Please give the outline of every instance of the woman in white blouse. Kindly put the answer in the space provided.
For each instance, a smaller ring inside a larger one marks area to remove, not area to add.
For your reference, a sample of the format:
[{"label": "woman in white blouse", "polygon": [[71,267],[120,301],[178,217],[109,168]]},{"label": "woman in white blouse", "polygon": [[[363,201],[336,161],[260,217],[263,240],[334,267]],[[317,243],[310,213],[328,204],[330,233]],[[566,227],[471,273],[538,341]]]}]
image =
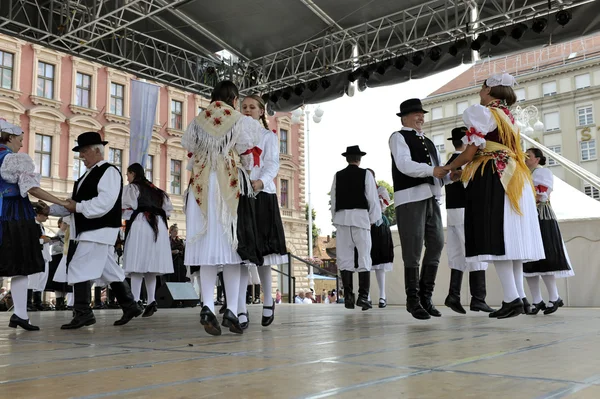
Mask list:
[{"label": "woman in white blouse", "polygon": [[[553,189],[553,174],[549,169],[541,167],[546,164],[546,158],[540,149],[530,147],[527,151],[526,163],[532,173],[533,183],[535,187],[539,222],[545,253],[545,259],[534,262],[525,263],[523,268],[532,296],[533,303],[530,314],[535,315],[541,310],[546,315],[556,312],[565,303],[559,296],[555,278],[574,276],[574,274],[555,214],[550,204],[550,195]],[[540,277],[545,283],[549,296],[549,307],[545,304],[542,298],[540,286]]]},{"label": "woman in white blouse", "polygon": [[142,317],[151,317],[157,310],[157,304],[155,298],[157,276],[165,274],[173,273],[173,267],[167,221],[173,209],[171,202],[167,194],[146,179],[144,169],[140,163],[134,163],[127,168],[127,175],[128,185],[123,188],[122,203],[123,217],[126,221],[125,244],[123,254],[124,271],[130,275],[132,293],[136,302],[140,301],[141,286],[144,279],[148,297],[147,304]]}]

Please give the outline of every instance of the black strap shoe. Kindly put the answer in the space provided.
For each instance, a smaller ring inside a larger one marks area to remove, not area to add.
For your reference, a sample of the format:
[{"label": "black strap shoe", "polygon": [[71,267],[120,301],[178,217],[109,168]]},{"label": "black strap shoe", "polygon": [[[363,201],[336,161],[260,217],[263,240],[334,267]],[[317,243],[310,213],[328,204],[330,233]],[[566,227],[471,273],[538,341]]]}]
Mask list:
[{"label": "black strap shoe", "polygon": [[547,309],[545,302],[543,300],[539,303],[535,304],[536,303],[532,304],[532,305],[530,313],[527,314],[531,315],[536,315],[540,312],[538,311],[543,311]]},{"label": "black strap shoe", "polygon": [[273,301],[273,305],[271,306],[263,306],[263,309],[268,309],[272,311],[272,313],[270,317],[262,316],[261,325],[265,327],[269,326],[274,320],[275,306],[275,301]]},{"label": "black strap shoe", "polygon": [[17,326],[22,328],[28,331],[39,331],[40,329],[39,327],[34,325],[30,324],[29,319],[23,319],[14,314],[10,317],[9,326],[11,328],[17,328]]},{"label": "black strap shoe", "polygon": [[502,301],[502,307],[498,310],[489,314],[489,318],[495,318],[502,319],[515,317],[519,315],[524,313],[524,309],[523,302],[521,298],[517,298],[509,303]]},{"label": "black strap shoe", "polygon": [[553,313],[557,311],[559,307],[565,306],[563,301],[560,297],[556,300],[558,301],[549,301],[549,304],[552,304],[552,306],[548,306],[544,311],[544,315],[548,315]]},{"label": "black strap shoe", "polygon": [[153,314],[157,312],[157,305],[156,301],[153,301],[153,302],[147,305],[143,312],[142,317],[149,317],[153,315]]},{"label": "black strap shoe", "polygon": [[244,312],[246,313],[238,313],[238,321],[241,315],[246,317],[246,321],[244,322],[240,322],[239,324],[243,331],[249,327],[249,317],[248,312]]},{"label": "black strap shoe", "polygon": [[205,331],[209,334],[215,336],[220,336],[222,332],[217,319],[213,312],[207,307],[209,306],[204,306],[201,311],[200,316],[200,322],[204,327]]},{"label": "black strap shoe", "polygon": [[382,298],[380,298],[379,301],[378,307],[381,308],[385,308],[387,306],[387,302],[386,299]]},{"label": "black strap shoe", "polygon": [[227,327],[229,327],[229,331],[233,333],[239,334],[243,334],[243,330],[240,324],[239,319],[235,316],[231,310],[227,309],[224,314],[223,317],[223,321],[221,325]]}]

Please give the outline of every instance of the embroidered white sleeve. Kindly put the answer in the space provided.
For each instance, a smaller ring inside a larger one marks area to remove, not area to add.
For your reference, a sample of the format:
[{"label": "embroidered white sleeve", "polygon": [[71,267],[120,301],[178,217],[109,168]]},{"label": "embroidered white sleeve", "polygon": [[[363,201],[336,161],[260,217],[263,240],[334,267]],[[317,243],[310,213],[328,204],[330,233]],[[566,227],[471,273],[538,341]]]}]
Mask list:
[{"label": "embroidered white sleeve", "polygon": [[12,154],[6,155],[0,171],[3,179],[10,183],[17,183],[19,186],[21,196],[26,197],[29,190],[35,187],[40,187],[41,174],[35,172],[35,165],[31,157],[25,153],[16,153]]},{"label": "embroidered white sleeve", "polygon": [[467,144],[473,144],[483,149],[486,143],[485,136],[490,132],[496,129],[497,125],[493,116],[489,108],[479,105],[474,105],[467,108],[463,113],[463,120],[468,130],[462,141]]},{"label": "embroidered white sleeve", "polygon": [[389,194],[386,188],[382,186],[379,186],[377,190],[379,195],[381,208],[382,212],[388,207],[391,201]]},{"label": "embroidered white sleeve", "polygon": [[234,125],[234,129],[239,129],[239,134],[235,146],[236,150],[240,156],[243,168],[246,170],[251,170],[254,165],[253,155],[251,154],[241,155],[249,150],[259,146],[264,131],[264,127],[257,121],[247,116],[242,116],[238,122]]},{"label": "embroidered white sleeve", "polygon": [[541,200],[544,202],[548,200],[549,196],[553,190],[553,173],[549,169],[543,168],[538,168],[533,171],[532,176],[533,181],[537,194],[541,196]]},{"label": "embroidered white sleeve", "polygon": [[138,203],[139,189],[136,184],[129,184],[123,188],[122,199],[122,215],[123,219],[128,220],[130,219],[132,215],[134,210],[137,209]]},{"label": "embroidered white sleeve", "polygon": [[266,135],[264,142],[264,146],[263,153],[264,151],[263,163],[260,167],[260,175],[259,179],[266,185],[268,182],[272,182],[276,177],[279,171],[280,164],[279,163],[279,145],[277,135],[272,132],[265,129],[263,134]]}]

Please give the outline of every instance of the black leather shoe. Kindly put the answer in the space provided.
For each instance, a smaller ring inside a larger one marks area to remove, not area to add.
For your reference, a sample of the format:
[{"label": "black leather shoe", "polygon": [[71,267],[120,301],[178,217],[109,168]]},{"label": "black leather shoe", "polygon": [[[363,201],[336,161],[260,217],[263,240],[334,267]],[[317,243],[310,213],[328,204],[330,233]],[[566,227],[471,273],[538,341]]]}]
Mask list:
[{"label": "black leather shoe", "polygon": [[29,319],[23,319],[14,314],[13,314],[10,319],[9,323],[9,327],[13,328],[17,328],[17,326],[18,326],[28,331],[37,331],[41,329],[37,326],[30,324]]},{"label": "black leather shoe", "polygon": [[74,309],[74,317],[70,323],[62,325],[60,329],[77,329],[85,326],[89,326],[95,324],[96,320],[92,309],[88,308],[89,309]]},{"label": "black leather shoe", "polygon": [[249,326],[249,316],[247,312],[243,313],[238,313],[238,321],[240,316],[245,316],[247,321],[239,323],[242,330],[244,330],[248,328]]},{"label": "black leather shoe", "polygon": [[495,318],[502,319],[514,317],[524,313],[524,308],[523,303],[521,298],[518,298],[509,303],[502,301],[502,307],[498,310],[489,314],[489,318]]},{"label": "black leather shoe", "polygon": [[205,331],[209,334],[214,336],[218,336],[222,333],[217,319],[213,312],[206,306],[204,306],[201,311],[200,316],[200,322],[204,327]]},{"label": "black leather shoe", "polygon": [[559,307],[565,306],[563,300],[559,297],[557,301],[550,301],[548,302],[553,305],[550,307],[549,305],[544,311],[544,315],[548,315],[553,313],[557,311]]},{"label": "black leather shoe", "polygon": [[441,312],[438,311],[430,300],[423,300],[422,299],[421,304],[424,310],[430,315],[434,317],[440,317],[442,316]]},{"label": "black leather shoe", "polygon": [[239,320],[228,308],[223,315],[223,319],[222,326],[229,327],[229,331],[233,333],[239,334],[243,334],[243,330],[240,324]]},{"label": "black leather shoe", "polygon": [[460,314],[466,314],[466,311],[460,302],[460,297],[459,297],[455,295],[449,294],[446,298],[444,304],[447,307],[456,312]]},{"label": "black leather shoe", "polygon": [[543,300],[539,303],[535,304],[536,303],[532,304],[532,305],[530,313],[527,314],[531,315],[536,315],[540,312],[538,311],[543,311],[547,309],[545,302]]},{"label": "black leather shoe", "polygon": [[524,314],[526,314],[526,315],[531,313],[531,305],[525,296],[524,298],[522,298]]},{"label": "black leather shoe", "polygon": [[378,307],[381,308],[385,308],[387,306],[387,302],[386,299],[380,298],[379,301]]},{"label": "black leather shoe", "polygon": [[407,311],[416,319],[422,320],[426,320],[431,318],[430,314],[422,307],[418,299],[414,299],[410,298],[408,299],[407,300]]},{"label": "black leather shoe", "polygon": [[360,293],[356,302],[356,305],[361,307],[363,311],[367,311],[366,310],[372,309],[372,306],[368,300],[368,297],[364,295],[360,295]]},{"label": "black leather shoe", "polygon": [[476,312],[480,311],[488,313],[494,312],[495,310],[489,306],[488,306],[486,302],[481,300],[474,297],[471,298],[470,306],[470,310]]},{"label": "black leather shoe", "polygon": [[124,325],[133,319],[141,315],[145,311],[137,302],[133,302],[130,306],[123,308],[123,316],[118,320],[113,323],[113,325],[118,326]]},{"label": "black leather shoe", "polygon": [[142,317],[149,317],[156,313],[157,309],[157,305],[156,301],[153,301],[153,302],[147,305],[143,312]]},{"label": "black leather shoe", "polygon": [[226,312],[227,308],[227,304],[228,303],[224,302],[221,307],[219,311],[219,314],[224,314]]},{"label": "black leather shoe", "polygon": [[344,305],[346,309],[354,309],[355,307],[355,295],[353,294],[345,294],[344,297]]},{"label": "black leather shoe", "polygon": [[268,309],[272,311],[272,315],[269,317],[265,317],[263,314],[261,321],[261,325],[265,327],[270,325],[274,320],[275,306],[275,301],[273,301],[273,305],[269,307],[270,306],[263,306],[263,309]]}]

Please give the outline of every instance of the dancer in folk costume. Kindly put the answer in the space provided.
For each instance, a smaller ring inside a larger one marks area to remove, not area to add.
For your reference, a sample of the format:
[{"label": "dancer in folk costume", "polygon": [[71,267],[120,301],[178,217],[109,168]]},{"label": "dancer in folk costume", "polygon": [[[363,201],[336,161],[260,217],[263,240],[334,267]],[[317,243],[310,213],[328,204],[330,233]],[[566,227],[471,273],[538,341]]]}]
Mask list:
[{"label": "dancer in folk costume", "polygon": [[254,289],[254,295],[260,302],[260,286],[261,282],[264,295],[263,313],[261,322],[261,326],[268,326],[274,321],[274,310],[275,306],[272,294],[272,285],[271,266],[287,263],[288,259],[284,230],[274,181],[279,171],[279,143],[277,134],[268,129],[268,125],[265,114],[265,104],[261,97],[256,95],[250,95],[242,101],[242,111],[245,115],[261,122],[264,128],[259,146],[261,151],[250,173],[250,177],[254,191],[257,192],[256,201],[256,218],[259,240],[262,245],[261,252],[264,258],[263,266],[252,265],[247,269],[242,268],[238,311],[242,328],[247,328],[249,322],[246,307],[246,285],[251,290],[250,282]]},{"label": "dancer in folk costume", "polygon": [[[360,168],[361,159],[366,153],[360,150],[359,146],[351,146],[342,154],[348,163],[346,168],[336,173],[330,192],[331,200],[331,208],[333,224],[336,228],[336,244],[337,264],[341,275],[345,293],[344,302],[347,309],[354,309],[355,299],[353,288],[353,271],[358,270],[359,291],[356,305],[365,310],[373,308],[368,299],[370,288],[370,272],[372,264],[371,255],[371,242],[370,231],[373,224],[380,227],[383,223],[381,209],[375,181],[372,175],[365,169]],[[355,255],[357,259],[358,268],[355,268]]]},{"label": "dancer in folk costume", "polygon": [[42,255],[45,263],[45,269],[43,272],[30,275],[28,279],[28,295],[31,291],[32,308],[36,311],[46,310],[43,305],[42,300],[42,295],[46,287],[49,274],[49,262],[51,261],[50,246],[50,237],[46,236],[46,231],[43,223],[48,220],[49,212],[49,207],[43,201],[39,201],[33,204],[33,205],[36,216],[35,220],[40,230],[40,243]]},{"label": "dancer in folk costume", "polygon": [[[375,272],[380,294],[378,308],[385,308],[387,305],[386,292],[386,285],[385,274],[393,269],[394,253],[394,247],[393,240],[390,228],[390,222],[386,217],[382,215],[383,222],[380,226],[372,225],[370,233],[372,246],[371,251],[372,268]],[[377,186],[376,182],[379,201],[382,212],[390,205],[391,201],[389,194],[386,188],[382,186]],[[367,167],[367,169],[372,175],[375,181],[375,172]]]},{"label": "dancer in folk costume", "polygon": [[[467,314],[462,305],[460,295],[464,271],[469,272],[469,284],[471,296],[470,311],[494,312],[485,302],[486,294],[486,286],[485,271],[488,266],[486,262],[467,262],[465,254],[464,217],[464,211],[466,199],[465,186],[459,182],[454,184],[445,185],[446,195],[445,201],[447,212],[447,243],[448,263],[451,270],[451,276],[448,296],[445,301],[445,305],[458,313]],[[452,129],[451,137],[447,139],[451,141],[455,150],[448,161],[449,164],[458,157],[466,147],[462,140],[467,130],[466,126]],[[462,169],[454,172],[454,176],[459,176]]]},{"label": "dancer in folk costume", "polygon": [[125,244],[123,254],[124,271],[131,277],[131,287],[135,302],[139,302],[142,285],[142,280],[144,280],[148,297],[147,304],[142,317],[151,317],[157,310],[157,304],[155,299],[157,276],[166,274],[173,273],[173,267],[167,221],[173,209],[170,199],[164,191],[156,187],[146,179],[144,169],[140,163],[134,163],[127,168],[127,175],[128,185],[124,187],[122,199],[123,218],[127,221],[125,235]]},{"label": "dancer in folk costume", "polygon": [[59,199],[40,188],[40,175],[35,172],[34,162],[28,154],[19,152],[23,145],[23,129],[0,118],[0,277],[11,277],[11,291],[14,308],[14,313],[9,320],[9,327],[15,328],[18,326],[26,330],[39,330],[39,327],[30,324],[27,312],[27,298],[28,276],[45,271],[45,264],[40,247],[40,229],[35,220],[35,213],[27,194],[29,194],[48,202],[66,205],[67,202]]},{"label": "dancer in folk costume", "polygon": [[51,239],[51,261],[49,262],[48,273],[48,277],[45,289],[47,291],[51,291],[55,292],[56,302],[55,310],[67,310],[65,299],[67,292],[71,292],[72,288],[68,284],[55,282],[54,277],[60,263],[63,258],[63,254],[65,245],[66,236],[66,232],[68,228],[68,224],[65,222],[65,218],[59,218],[57,223],[58,229],[56,236]]},{"label": "dancer in folk costume", "polygon": [[[525,162],[532,173],[533,184],[536,190],[536,197],[539,223],[545,252],[545,259],[523,264],[523,271],[532,295],[533,304],[530,314],[535,315],[541,310],[546,315],[556,312],[565,302],[559,297],[556,278],[569,277],[575,275],[562,237],[558,223],[550,202],[550,196],[553,190],[554,177],[550,169],[542,168],[546,163],[546,158],[540,149],[530,147],[527,151],[527,158]],[[549,307],[542,299],[540,284],[540,277],[545,283],[549,296]]]},{"label": "dancer in folk costume", "polygon": [[[423,110],[420,99],[410,99],[401,103],[398,115],[401,119],[402,129],[392,134],[389,140],[389,144],[392,156],[392,173],[394,188],[394,201],[396,208],[396,216],[404,266],[406,301],[406,309],[414,318],[423,320],[442,316],[434,306],[432,299],[439,262],[444,243],[443,226],[439,201],[442,194],[442,187],[445,180],[450,181],[446,171],[442,170],[440,156],[433,142],[423,134],[424,115],[427,111]],[[419,276],[419,267],[424,244],[425,250]]]},{"label": "dancer in folk costume", "polygon": [[78,136],[77,145],[72,150],[79,153],[87,169],[85,174],[75,182],[72,196],[66,207],[51,206],[51,214],[58,216],[73,214],[70,229],[70,239],[67,258],[64,267],[59,267],[55,276],[55,281],[68,283],[74,287],[74,317],[71,322],[61,326],[61,329],[75,329],[95,324],[96,320],[90,305],[91,299],[91,282],[99,280],[101,284],[109,284],[123,310],[123,316],[113,324],[122,326],[141,314],[143,310],[134,299],[122,269],[117,263],[114,256],[116,242],[121,226],[121,201],[123,185],[120,170],[104,160],[104,146],[109,143],[103,140],[98,132],[86,132]]},{"label": "dancer in folk costume", "polygon": [[450,172],[467,164],[462,173],[462,181],[466,183],[465,226],[465,249],[468,262],[493,262],[503,288],[504,298],[501,309],[489,314],[492,318],[509,318],[528,312],[529,305],[523,287],[523,262],[539,260],[545,257],[535,203],[534,189],[529,171],[524,161],[524,154],[520,147],[520,135],[513,116],[508,108],[516,102],[516,96],[512,88],[516,82],[511,75],[505,73],[490,76],[483,84],[480,93],[481,105],[469,106],[462,115],[468,130],[463,140],[468,146],[458,157],[444,168]]},{"label": "dancer in folk costume", "polygon": [[238,317],[238,298],[240,291],[240,278],[242,263],[253,263],[262,265],[263,261],[257,245],[256,226],[253,210],[252,188],[247,172],[253,165],[253,154],[241,155],[257,146],[263,135],[264,127],[252,118],[244,116],[234,108],[238,102],[238,89],[232,81],[222,81],[217,84],[211,96],[211,104],[190,123],[182,139],[182,144],[187,151],[193,168],[186,199],[187,237],[184,263],[188,266],[200,266],[202,301],[201,322],[206,332],[212,335],[221,335],[221,330],[214,312],[214,291],[219,266],[223,266],[224,280],[228,297],[222,325],[239,334],[243,333]]}]

